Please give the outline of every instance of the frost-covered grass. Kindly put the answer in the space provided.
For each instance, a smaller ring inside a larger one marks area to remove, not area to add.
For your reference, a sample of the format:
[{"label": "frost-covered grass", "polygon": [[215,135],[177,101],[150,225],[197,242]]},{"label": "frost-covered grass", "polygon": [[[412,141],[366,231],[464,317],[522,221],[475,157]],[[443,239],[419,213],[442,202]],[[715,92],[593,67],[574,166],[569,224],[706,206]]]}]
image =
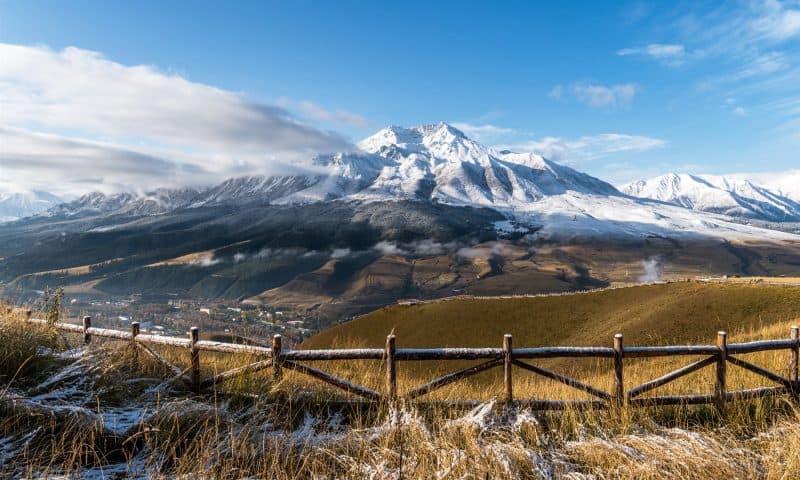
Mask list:
[{"label": "frost-covered grass", "polygon": [[[470,411],[437,406],[383,405],[368,409],[332,402],[343,398],[311,381],[288,373],[276,384],[268,371],[222,385],[217,390],[194,396],[182,384],[168,381],[171,374],[140,352],[136,369],[126,343],[95,341],[89,348],[79,347],[77,337],[62,338],[55,332],[20,323],[18,318],[5,316],[0,321],[0,342],[34,354],[38,370],[22,369],[16,379],[3,378],[0,387],[0,477],[59,478],[267,478],[287,479],[360,478],[388,479],[405,478],[477,479],[492,478],[725,478],[797,478],[800,474],[800,415],[789,400],[776,398],[731,405],[727,417],[722,419],[708,406],[630,411],[620,415],[605,411],[536,413],[525,409],[507,408],[490,400],[500,391],[483,382],[458,384],[444,395],[488,400]],[[336,373],[379,386],[380,364],[368,368],[362,363],[340,366]],[[203,355],[204,375],[240,364],[248,359]],[[663,362],[630,364],[629,375],[652,378],[675,365]],[[553,398],[567,394],[566,390],[531,381],[529,388],[520,385],[519,394]],[[775,337],[785,326],[775,325],[739,332],[745,338]],[[778,369],[785,363],[785,356],[767,354],[752,361]],[[575,369],[575,374],[598,382],[607,373],[598,365],[596,371]],[[186,352],[166,349],[160,351],[178,365],[187,365]],[[731,367],[731,386],[756,382]],[[674,388],[706,387],[696,379]],[[43,342],[43,347],[31,349],[29,343]]]}]

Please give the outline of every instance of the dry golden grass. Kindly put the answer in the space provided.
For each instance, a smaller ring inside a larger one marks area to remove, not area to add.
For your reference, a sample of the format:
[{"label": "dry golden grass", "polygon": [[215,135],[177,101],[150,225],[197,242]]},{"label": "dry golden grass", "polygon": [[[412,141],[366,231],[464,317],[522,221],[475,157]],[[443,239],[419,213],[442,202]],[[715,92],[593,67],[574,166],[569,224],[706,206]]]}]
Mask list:
[{"label": "dry golden grass", "polygon": [[[270,369],[234,379],[196,397],[179,384],[156,399],[142,425],[115,437],[86,415],[36,414],[0,398],[0,438],[36,432],[29,449],[0,467],[0,477],[7,472],[29,475],[81,474],[99,465],[114,466],[121,476],[144,472],[152,478],[198,477],[203,478],[344,478],[407,479],[567,478],[661,479],[800,478],[800,414],[788,398],[768,398],[731,404],[724,419],[709,406],[633,409],[617,414],[599,410],[534,413],[488,403],[470,413],[441,406],[381,405],[367,409],[333,402],[349,398],[309,378],[284,369],[284,378],[275,383]],[[538,328],[552,328],[564,319],[608,311],[572,335],[584,344],[606,344],[617,311],[630,311],[640,325],[657,327],[668,334],[657,338],[625,331],[627,343],[650,344],[712,342],[717,324],[699,326],[675,317],[679,308],[704,312],[704,318],[727,318],[730,342],[787,337],[794,318],[796,289],[739,290],[740,286],[700,286],[689,284],[625,290],[610,299],[588,296],[547,298],[547,302],[582,300],[587,304],[538,310],[551,313]],[[141,351],[134,369],[130,349],[122,342],[105,342],[96,338],[90,350],[105,366],[96,384],[97,410],[141,397],[143,389],[127,382],[131,378],[167,379],[171,374]],[[20,323],[19,316],[0,319],[0,343],[20,352],[8,365],[17,365],[27,354],[48,362],[48,354],[33,348],[43,342],[58,350],[65,344],[55,332]],[[435,392],[430,399],[496,399],[503,391],[498,369]],[[315,366],[383,392],[385,367],[380,360],[343,362],[315,362]],[[608,390],[612,382],[610,360],[551,361],[534,362]],[[580,392],[514,369],[515,393],[518,398],[589,398]],[[695,359],[693,357],[625,360],[626,387],[649,380]],[[465,362],[438,363],[402,362],[398,370],[401,393],[439,374],[463,366]],[[713,366],[652,393],[710,393],[713,384]],[[256,359],[201,352],[204,378]],[[787,351],[749,354],[741,358],[785,374]],[[729,389],[768,385],[768,381],[729,364]],[[454,332],[427,346],[460,345],[453,338],[469,340],[472,345],[494,345],[472,333]],[[157,347],[158,351],[182,369],[190,363],[187,350]],[[335,338],[325,347],[352,347],[366,344],[351,336]],[[442,311],[421,309],[428,316],[412,317],[418,326],[436,320]],[[586,330],[596,327],[603,338],[594,339]],[[367,345],[382,346],[383,333]],[[515,346],[529,346],[519,341],[515,330]],[[516,309],[529,308],[526,298]],[[683,326],[666,325],[669,318]],[[670,299],[678,290],[681,300]],[[713,308],[701,308],[703,300]]]},{"label": "dry golden grass", "polygon": [[733,277],[714,279],[716,281],[727,283],[750,284],[764,283],[765,284],[790,285],[799,286],[800,284],[800,277],[794,276],[773,277],[761,276],[755,276],[753,277]]},{"label": "dry golden grass", "polygon": [[[679,344],[684,343],[714,343],[717,330],[725,330],[731,333],[766,326],[800,321],[800,287],[759,285],[709,284],[690,282],[678,282],[589,292],[563,296],[496,298],[457,298],[406,305],[391,305],[326,330],[304,342],[305,348],[324,348],[337,342],[368,347],[383,347],[387,334],[395,332],[398,347],[432,347],[455,346],[492,347],[501,346],[503,334],[513,334],[515,346],[525,347],[557,345],[611,346],[614,333],[623,333],[627,345]],[[788,336],[788,329],[778,336]]]},{"label": "dry golden grass", "polygon": [[92,264],[60,269],[44,271],[32,273],[29,275],[36,276],[56,275],[67,276],[74,276],[85,275],[91,272],[93,268],[96,268],[106,266],[125,259],[122,257],[119,257],[111,259],[105,261]]},{"label": "dry golden grass", "polygon": [[[714,344],[717,330],[728,330],[728,342],[735,343],[764,338],[788,338],[791,326],[800,322],[800,288],[758,285],[714,285],[695,283],[673,283],[610,290],[573,295],[500,299],[457,299],[411,305],[390,306],[322,332],[303,343],[302,348],[335,348],[382,347],[389,332],[397,335],[397,347],[500,346],[503,333],[513,333],[515,347],[546,346],[611,346],[613,334],[623,332],[626,345]],[[613,382],[611,359],[547,359],[531,363],[571,376],[609,392]],[[494,369],[431,394],[432,399],[491,399],[502,395],[501,369]],[[514,367],[515,393],[518,398],[549,399],[588,399],[589,395]],[[398,383],[401,393],[434,377],[480,362],[450,361],[446,362],[401,362],[398,368]],[[625,380],[628,387],[645,382],[700,358],[696,357],[632,359],[625,360]],[[383,388],[383,371],[380,362],[361,361],[348,367],[332,364],[328,366],[349,379],[379,390]],[[711,393],[714,370],[712,366],[652,392],[659,394],[692,393]],[[785,374],[788,363],[788,351],[747,354],[741,358]],[[749,372],[730,365],[730,388],[752,388],[770,383]]]}]

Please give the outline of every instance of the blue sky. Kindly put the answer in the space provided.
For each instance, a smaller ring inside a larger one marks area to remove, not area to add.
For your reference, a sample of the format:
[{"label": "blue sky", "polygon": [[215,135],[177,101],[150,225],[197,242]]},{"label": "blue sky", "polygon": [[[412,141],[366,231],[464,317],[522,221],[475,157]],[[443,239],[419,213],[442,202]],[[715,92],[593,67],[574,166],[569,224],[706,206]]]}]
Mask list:
[{"label": "blue sky", "polygon": [[[800,1],[713,2],[280,2],[0,2],[0,58],[7,67],[0,67],[0,133],[7,147],[0,173],[22,182],[41,177],[34,166],[10,165],[24,157],[42,165],[62,152],[74,160],[71,191],[91,187],[94,181],[112,189],[146,181],[165,164],[174,165],[165,179],[204,179],[251,170],[269,171],[297,163],[310,152],[347,145],[389,124],[410,126],[441,121],[453,122],[483,143],[536,151],[610,181],[620,182],[671,171],[718,173],[785,170],[800,167],[797,152],[800,145]],[[177,103],[180,80],[197,89],[190,106]],[[76,166],[97,161],[98,171],[86,172]],[[132,173],[138,163],[150,169]],[[279,135],[258,134],[274,128]]]}]

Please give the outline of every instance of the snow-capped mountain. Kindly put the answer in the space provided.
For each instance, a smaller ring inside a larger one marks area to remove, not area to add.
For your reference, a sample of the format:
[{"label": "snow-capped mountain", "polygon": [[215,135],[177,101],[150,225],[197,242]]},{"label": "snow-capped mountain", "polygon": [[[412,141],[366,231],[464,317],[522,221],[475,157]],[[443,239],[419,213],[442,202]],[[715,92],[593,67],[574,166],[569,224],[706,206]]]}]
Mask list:
[{"label": "snow-capped mountain", "polygon": [[302,175],[304,176],[248,176],[229,179],[209,189],[195,199],[193,206],[201,206],[223,204],[234,202],[259,202],[268,203],[289,195],[297,191],[311,187],[319,181],[319,177]]},{"label": "snow-capped mountain", "polygon": [[141,194],[126,192],[108,195],[98,192],[86,194],[73,201],[60,204],[48,210],[47,214],[51,216],[60,215],[71,217],[105,214],[154,215],[166,213],[189,206],[201,193],[197,190],[189,188],[175,189],[161,188],[153,191]]},{"label": "snow-capped mountain", "polygon": [[60,198],[47,192],[39,191],[24,191],[20,192],[0,192],[0,222],[12,221],[18,219],[41,213],[62,202]]},{"label": "snow-capped mountain", "polygon": [[161,214],[177,208],[232,204],[270,203],[274,204],[305,203],[341,199],[363,201],[411,199],[509,210],[526,210],[546,197],[573,194],[623,197],[612,185],[534,154],[494,150],[469,139],[464,133],[445,123],[412,128],[388,127],[359,143],[360,152],[325,155],[314,158],[311,173],[289,176],[248,176],[229,179],[216,186],[199,191],[186,189],[176,191],[163,189],[143,195],[128,193],[109,195],[96,192],[51,209],[50,214],[71,216],[122,213],[145,215]]},{"label": "snow-capped mountain", "polygon": [[537,229],[539,235],[547,237],[645,236],[654,235],[700,235],[720,237],[785,235],[735,223],[727,215],[758,215],[773,219],[794,217],[800,209],[796,203],[748,182],[685,176],[633,184],[623,193],[604,181],[533,154],[498,150],[479,144],[451,125],[441,123],[412,128],[388,127],[358,143],[359,151],[318,156],[304,174],[279,176],[250,176],[230,179],[207,189],[158,190],[144,195],[128,193],[109,195],[93,193],[49,210],[51,215],[75,216],[107,214],[158,215],[181,209],[225,205],[239,206],[301,204],[329,201],[369,202],[393,200],[428,202],[493,209],[520,223]]},{"label": "snow-capped mountain", "polygon": [[[800,188],[786,181],[784,189],[759,185],[745,178],[704,175],[695,175],[670,173],[654,178],[633,182],[619,188],[622,192],[635,197],[653,199],[699,211],[717,213],[733,216],[775,222],[800,221],[800,204],[790,196],[792,186],[800,193]],[[796,180],[800,181],[800,174]]]},{"label": "snow-capped mountain", "polygon": [[432,199],[451,204],[477,205],[495,208],[523,208],[548,196],[569,192],[603,195],[619,195],[618,191],[609,184],[534,154],[495,150],[484,146],[466,137],[462,131],[444,123],[413,128],[391,127],[384,129],[359,143],[361,149],[386,159],[385,166],[376,180],[364,193],[397,196],[412,196]]},{"label": "snow-capped mountain", "polygon": [[731,177],[737,179],[745,178],[770,190],[779,195],[800,203],[800,170],[791,170],[786,172],[772,173],[740,174]]}]

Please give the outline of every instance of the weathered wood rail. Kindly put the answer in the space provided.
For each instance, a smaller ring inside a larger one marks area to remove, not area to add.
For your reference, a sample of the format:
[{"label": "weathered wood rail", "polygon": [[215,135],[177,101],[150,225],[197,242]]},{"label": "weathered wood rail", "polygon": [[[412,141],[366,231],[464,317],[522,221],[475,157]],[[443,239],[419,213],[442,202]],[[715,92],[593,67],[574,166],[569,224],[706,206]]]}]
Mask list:
[{"label": "weathered wood rail", "polygon": [[[199,328],[191,327],[187,338],[141,334],[139,324],[134,321],[129,332],[91,327],[91,317],[84,317],[81,325],[66,323],[51,324],[54,328],[82,335],[84,343],[88,345],[94,336],[130,342],[134,349],[145,353],[174,373],[173,380],[183,381],[197,392],[244,374],[272,368],[275,380],[280,379],[283,368],[307,375],[349,393],[374,401],[412,400],[452,383],[496,367],[503,367],[504,390],[502,398],[507,403],[521,404],[535,409],[651,407],[649,406],[712,404],[723,414],[729,401],[785,394],[798,402],[798,366],[800,362],[800,327],[791,327],[789,338],[728,344],[726,332],[718,332],[715,345],[655,346],[624,346],[622,334],[614,335],[612,347],[533,347],[513,348],[511,335],[504,335],[502,348],[397,348],[395,335],[388,335],[385,348],[291,350],[282,348],[281,335],[274,335],[271,348],[266,347],[199,340]],[[528,361],[549,358],[589,358],[608,359],[613,362],[613,389],[609,392],[576,379],[532,364]],[[522,399],[515,397],[513,388],[514,366],[591,395],[593,400]],[[362,386],[301,362],[379,360],[385,364],[385,389],[383,393]],[[481,363],[446,374],[401,394],[397,387],[397,363],[408,361],[445,361],[450,360],[484,360]],[[625,359],[680,356],[701,356],[705,357],[642,384],[627,388],[624,383]],[[647,396],[642,395],[692,373],[711,366],[716,370],[713,392],[706,394]],[[251,355],[261,359],[253,363],[203,378],[200,362],[201,351]],[[778,385],[777,386],[727,391],[728,364],[750,371]],[[737,355],[776,350],[788,350],[788,370],[785,376],[742,359]],[[186,348],[190,353],[190,366],[182,369],[172,364],[147,344]],[[48,321],[31,318],[29,313],[27,322],[48,326]]]}]

